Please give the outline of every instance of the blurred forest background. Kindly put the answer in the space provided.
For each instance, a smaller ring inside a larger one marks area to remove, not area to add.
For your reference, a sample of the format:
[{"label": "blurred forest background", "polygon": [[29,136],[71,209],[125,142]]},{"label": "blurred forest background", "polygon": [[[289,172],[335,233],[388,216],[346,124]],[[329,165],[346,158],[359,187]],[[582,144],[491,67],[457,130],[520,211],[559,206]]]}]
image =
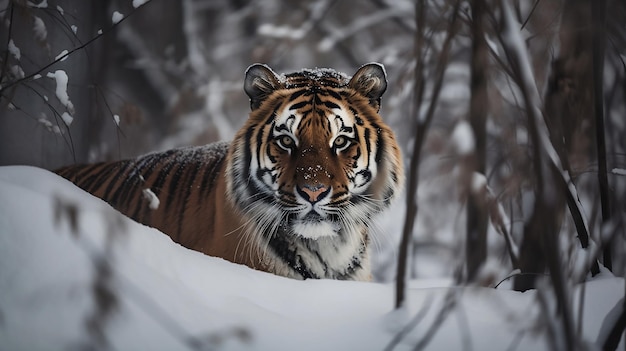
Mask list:
[{"label": "blurred forest background", "polygon": [[[0,0],[0,165],[25,164],[51,169],[68,164],[127,158],[151,151],[230,139],[248,115],[249,105],[242,88],[245,69],[254,62],[266,63],[279,73],[305,68],[330,67],[351,75],[364,63],[375,61],[385,65],[390,83],[380,113],[397,133],[407,164],[407,199],[397,202],[394,215],[380,219],[374,261],[375,278],[381,282],[395,279],[399,260],[401,277],[422,278],[448,277],[458,282],[494,286],[513,273],[505,283],[520,291],[535,287],[538,279],[550,272],[549,285],[564,316],[563,331],[574,333],[567,321],[569,287],[607,269],[620,277],[626,274],[626,63],[626,2],[619,0],[416,0],[355,0],[279,1],[220,0],[142,1]],[[68,78],[65,97],[62,71]]]}]

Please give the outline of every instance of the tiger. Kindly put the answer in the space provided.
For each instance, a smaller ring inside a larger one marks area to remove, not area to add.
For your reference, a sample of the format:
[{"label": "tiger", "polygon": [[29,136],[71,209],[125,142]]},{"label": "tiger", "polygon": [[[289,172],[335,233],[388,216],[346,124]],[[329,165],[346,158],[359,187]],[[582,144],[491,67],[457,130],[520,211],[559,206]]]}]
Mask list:
[{"label": "tiger", "polygon": [[379,114],[381,98],[387,87],[387,77],[383,64],[371,63],[360,67],[352,77],[330,68],[302,70],[280,75],[264,64],[256,63],[245,71],[244,90],[250,101],[250,115],[231,142],[218,142],[202,146],[186,147],[147,154],[134,159],[63,167],[55,172],[136,221],[159,230],[184,247],[263,271],[294,279],[371,280],[370,245],[370,229],[374,215],[388,208],[402,189],[404,176],[400,149],[393,132]]}]

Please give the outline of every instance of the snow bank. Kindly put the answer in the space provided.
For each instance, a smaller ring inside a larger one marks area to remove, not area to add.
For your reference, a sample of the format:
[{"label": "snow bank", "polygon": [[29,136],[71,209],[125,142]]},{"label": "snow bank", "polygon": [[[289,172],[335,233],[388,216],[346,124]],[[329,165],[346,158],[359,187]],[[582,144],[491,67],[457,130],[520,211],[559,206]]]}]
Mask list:
[{"label": "snow bank", "polygon": [[[256,271],[183,248],[158,231],[136,223],[114,211],[106,204],[51,173],[37,168],[17,166],[0,168],[0,350],[55,350],[102,342],[114,349],[186,350],[191,348],[237,350],[383,350],[399,331],[421,311],[419,323],[407,333],[395,350],[410,350],[426,334],[448,297],[456,297],[456,306],[429,343],[427,349],[461,349],[469,342],[474,350],[503,350],[517,343],[516,350],[547,350],[544,334],[534,329],[538,313],[533,292],[521,293],[504,290],[434,286],[430,283],[410,282],[407,310],[392,313],[394,290],[390,284],[318,280],[296,281]],[[605,278],[586,284],[583,333],[587,340],[595,340],[603,318],[623,295],[623,279]],[[110,299],[94,299],[94,291],[113,293]]]}]

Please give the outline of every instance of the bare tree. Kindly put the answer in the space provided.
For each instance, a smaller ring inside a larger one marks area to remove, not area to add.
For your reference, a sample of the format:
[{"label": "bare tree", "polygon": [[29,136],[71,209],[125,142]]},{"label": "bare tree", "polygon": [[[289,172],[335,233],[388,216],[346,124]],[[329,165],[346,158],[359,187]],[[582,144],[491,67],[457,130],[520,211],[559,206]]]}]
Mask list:
[{"label": "bare tree", "polygon": [[[466,176],[472,182],[475,172],[481,175],[485,174],[486,168],[486,143],[487,139],[486,124],[488,109],[487,81],[488,55],[487,45],[485,40],[484,21],[486,10],[486,2],[482,0],[472,0],[471,5],[472,20],[471,25],[472,42],[471,77],[470,87],[471,95],[469,117],[470,124],[473,132],[475,143],[472,172]],[[470,184],[468,193],[467,206],[466,249],[467,271],[467,278],[469,282],[475,279],[479,269],[486,259],[487,255],[487,228],[488,222],[487,205],[474,188],[474,184]]]},{"label": "bare tree", "polygon": [[458,9],[461,1],[456,1],[452,10],[452,17],[448,25],[444,42],[441,50],[438,54],[438,65],[435,72],[435,83],[432,89],[432,96],[424,117],[419,115],[423,98],[423,80],[425,76],[423,71],[424,67],[421,59],[424,41],[424,32],[421,26],[425,17],[425,1],[417,1],[416,6],[416,20],[418,28],[416,35],[415,46],[416,50],[415,57],[417,61],[415,70],[414,113],[413,119],[415,124],[415,138],[409,166],[406,212],[404,225],[399,249],[396,285],[396,309],[403,305],[405,294],[405,285],[409,243],[413,234],[413,227],[416,219],[418,208],[415,198],[419,182],[419,164],[421,151],[424,144],[426,133],[432,121],[443,81],[445,71],[449,58],[452,41],[458,29]]}]

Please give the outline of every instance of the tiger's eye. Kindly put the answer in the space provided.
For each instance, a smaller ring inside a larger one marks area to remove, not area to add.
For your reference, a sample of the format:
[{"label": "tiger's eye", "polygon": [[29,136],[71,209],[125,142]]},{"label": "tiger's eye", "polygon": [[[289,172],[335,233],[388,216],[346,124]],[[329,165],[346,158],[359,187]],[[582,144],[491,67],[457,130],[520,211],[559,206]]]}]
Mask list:
[{"label": "tiger's eye", "polygon": [[294,147],[295,146],[295,142],[290,136],[286,135],[282,135],[278,137],[277,141],[279,145],[280,146],[285,149],[289,149]]},{"label": "tiger's eye", "polygon": [[344,147],[348,144],[348,139],[344,136],[339,136],[335,138],[334,142],[334,146],[336,149],[340,149]]}]

